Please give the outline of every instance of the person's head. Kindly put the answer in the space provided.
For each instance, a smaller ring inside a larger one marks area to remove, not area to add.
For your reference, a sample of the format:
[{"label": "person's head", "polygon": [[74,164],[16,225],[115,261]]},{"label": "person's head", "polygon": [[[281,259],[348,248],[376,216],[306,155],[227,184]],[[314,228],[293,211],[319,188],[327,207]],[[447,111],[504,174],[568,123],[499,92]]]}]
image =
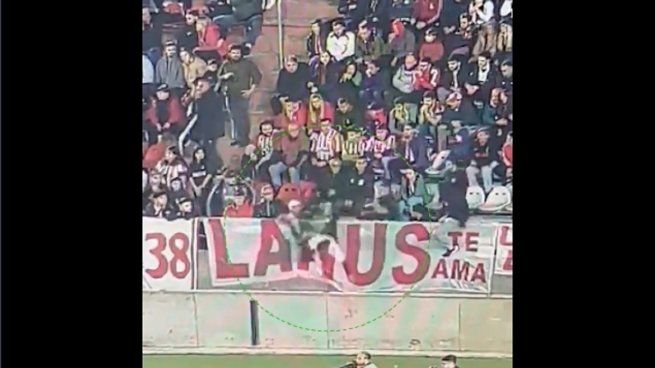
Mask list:
[{"label": "person's head", "polygon": [[162,192],[164,191],[153,194],[153,200],[154,204],[159,206],[164,207],[168,204],[168,197],[166,193],[167,192]]},{"label": "person's head", "polygon": [[320,63],[326,65],[330,62],[331,58],[330,52],[324,51],[320,53],[319,59]]},{"label": "person's head", "polygon": [[164,49],[166,57],[171,58],[175,56],[177,52],[177,47],[175,43],[176,42],[167,42],[165,45],[165,49]]},{"label": "person's head", "polygon": [[232,45],[229,50],[228,56],[230,60],[235,61],[239,61],[242,57],[242,47],[239,45]]},{"label": "person's head", "polygon": [[176,192],[181,190],[182,188],[182,183],[180,178],[176,177],[171,180],[169,184],[172,191]]},{"label": "person's head", "polygon": [[431,105],[437,101],[435,100],[437,100],[434,92],[430,91],[426,91],[423,95],[422,104],[428,106],[433,106]]},{"label": "person's head", "polygon": [[505,143],[508,144],[513,144],[513,132],[511,131],[507,134]]},{"label": "person's head", "polygon": [[150,11],[148,7],[143,7],[142,10],[142,23],[145,24],[150,24],[152,19],[151,16]]},{"label": "person's head", "polygon": [[159,85],[155,93],[157,100],[163,101],[167,100],[170,96],[170,90],[168,85],[166,84],[163,84]]},{"label": "person's head", "polygon": [[206,155],[204,149],[201,147],[199,147],[195,149],[193,153],[193,157],[196,162],[200,162],[204,160]]},{"label": "person's head", "polygon": [[437,30],[433,28],[429,28],[431,29],[427,29],[425,33],[424,39],[426,43],[432,43],[436,41],[437,39]]},{"label": "person's head", "polygon": [[274,128],[273,124],[273,120],[268,119],[261,122],[259,128],[261,133],[267,136],[270,136],[273,132]]},{"label": "person's head", "polygon": [[219,67],[217,60],[213,59],[210,59],[207,63],[207,70],[214,73],[218,71],[218,67]]},{"label": "person's head", "polygon": [[366,63],[366,73],[368,76],[372,76],[378,73],[380,69],[380,67],[379,63],[377,60],[373,60]]},{"label": "person's head", "polygon": [[352,110],[353,107],[351,103],[345,98],[339,98],[337,102],[337,107],[339,112],[346,113]]},{"label": "person's head", "polygon": [[414,134],[414,129],[409,125],[405,125],[403,129],[402,134],[403,138],[408,139],[412,138]]},{"label": "person's head", "polygon": [[290,55],[286,57],[286,58],[284,66],[286,71],[290,73],[294,73],[297,71],[298,67],[298,61],[296,56],[294,55]]},{"label": "person's head", "polygon": [[486,36],[494,34],[495,27],[493,22],[487,22],[482,26],[481,33]]},{"label": "person's head", "polygon": [[357,367],[363,367],[371,363],[371,354],[365,351],[361,351],[363,352],[358,353],[355,360],[355,363]]},{"label": "person's head", "polygon": [[410,53],[406,55],[404,61],[404,65],[406,69],[410,69],[415,67],[417,63],[417,60],[414,54]]},{"label": "person's head", "polygon": [[465,29],[469,27],[471,23],[471,21],[470,17],[466,14],[465,13],[461,15],[459,19],[459,26],[461,29]]},{"label": "person's head", "polygon": [[503,89],[501,89],[498,96],[499,97],[499,101],[504,104],[508,103],[509,99],[509,97],[508,92]]},{"label": "person's head", "polygon": [[291,112],[293,109],[293,102],[288,95],[281,95],[279,99],[281,103],[284,110],[284,111],[289,112]]},{"label": "person's head", "polygon": [[168,163],[174,162],[173,161],[179,157],[179,152],[177,147],[175,146],[170,146],[166,149],[165,153],[164,158]]},{"label": "person's head", "polygon": [[353,62],[348,62],[345,67],[344,70],[344,74],[349,74],[347,75],[354,76],[357,72],[357,65]]},{"label": "person's head", "polygon": [[199,12],[195,10],[190,10],[192,11],[188,11],[185,17],[185,21],[187,25],[191,26],[195,26],[195,24],[199,17]]},{"label": "person's head", "polygon": [[490,105],[494,106],[498,104],[500,100],[500,96],[502,89],[500,88],[496,88],[492,89],[490,97]]},{"label": "person's head", "polygon": [[335,158],[330,159],[328,163],[330,168],[334,173],[338,172],[341,168],[342,164],[341,160],[337,157],[333,157]]},{"label": "person's head", "polygon": [[301,213],[302,209],[302,204],[299,200],[295,199],[293,199],[288,202],[288,205],[289,211],[297,217],[299,217]]},{"label": "person's head", "polygon": [[321,21],[317,19],[312,22],[310,26],[311,33],[318,36],[320,34],[321,28]]},{"label": "person's head", "polygon": [[321,132],[326,133],[328,132],[332,125],[332,123],[330,119],[321,119],[320,124],[320,128]]},{"label": "person's head", "polygon": [[507,60],[503,61],[500,67],[500,70],[503,77],[507,78],[511,78],[513,74],[513,64],[511,60]]},{"label": "person's head", "polygon": [[499,27],[499,33],[502,35],[508,35],[512,33],[512,25],[508,24],[510,23],[502,22]]},{"label": "person's head", "polygon": [[181,200],[179,205],[181,212],[186,213],[191,213],[193,210],[193,201],[189,198],[185,198]]},{"label": "person's head", "polygon": [[455,109],[459,107],[461,105],[461,101],[463,96],[461,94],[457,92],[453,92],[447,97],[446,101],[446,105],[451,108]]},{"label": "person's head", "polygon": [[356,161],[355,162],[355,167],[360,173],[364,172],[367,166],[367,161],[365,157],[358,157]]},{"label": "person's head", "polygon": [[398,110],[404,109],[405,107],[405,103],[403,98],[399,96],[400,97],[397,97],[393,100],[394,108]]},{"label": "person's head", "polygon": [[490,53],[485,51],[486,52],[482,52],[478,57],[477,64],[478,62],[478,67],[483,69],[489,66],[489,62],[491,58],[491,57]]},{"label": "person's head", "polygon": [[195,28],[197,32],[203,32],[210,22],[210,19],[206,17],[198,17],[195,23]]},{"label": "person's head", "polygon": [[424,72],[430,69],[431,67],[431,62],[429,58],[426,57],[421,59],[418,66],[419,70]]},{"label": "person's head", "polygon": [[263,199],[267,201],[273,201],[275,193],[273,188],[271,184],[267,184],[263,185],[260,191],[261,197]]},{"label": "person's head", "polygon": [[479,130],[476,134],[476,140],[480,143],[478,144],[483,145],[487,143],[489,139],[489,133],[488,131],[483,129],[484,130]]},{"label": "person's head", "polygon": [[375,134],[376,139],[381,140],[385,140],[387,137],[389,132],[388,129],[381,127],[380,127],[376,129]]},{"label": "person's head", "polygon": [[195,90],[198,95],[202,95],[208,91],[209,91],[211,87],[209,81],[205,78],[201,77],[201,78],[196,79],[195,84],[196,88]]},{"label": "person's head", "polygon": [[179,54],[180,56],[181,61],[185,63],[190,63],[193,59],[194,57],[192,53],[185,49],[181,49]]},{"label": "person's head", "polygon": [[441,368],[455,368],[457,359],[456,358],[454,355],[447,355],[441,359],[441,365],[440,363]]},{"label": "person's head", "polygon": [[332,29],[335,34],[335,35],[340,36],[344,34],[345,28],[343,21],[339,20],[337,20],[332,23]]},{"label": "person's head", "polygon": [[459,69],[461,65],[461,58],[458,56],[460,55],[453,55],[448,59],[447,66],[450,71],[455,71]]},{"label": "person's head", "polygon": [[300,134],[300,126],[296,123],[292,122],[288,124],[287,128],[287,132],[290,137],[296,139],[294,138],[298,138]]},{"label": "person's head", "polygon": [[368,23],[365,19],[360,24],[357,31],[358,37],[359,37],[364,40],[368,39],[371,36],[372,32]]},{"label": "person's head", "polygon": [[310,107],[313,109],[321,109],[323,106],[323,99],[320,94],[313,94],[310,98]]},{"label": "person's head", "polygon": [[155,170],[151,170],[148,177],[148,181],[150,186],[152,187],[161,185],[163,180],[162,176],[160,172]]}]

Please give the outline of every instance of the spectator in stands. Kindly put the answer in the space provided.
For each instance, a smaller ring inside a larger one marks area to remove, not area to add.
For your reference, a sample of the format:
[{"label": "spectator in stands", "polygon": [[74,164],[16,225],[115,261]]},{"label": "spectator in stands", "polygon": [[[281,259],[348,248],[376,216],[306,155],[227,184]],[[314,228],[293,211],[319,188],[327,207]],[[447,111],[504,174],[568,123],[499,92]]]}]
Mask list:
[{"label": "spectator in stands", "polygon": [[355,61],[359,64],[379,59],[383,52],[384,44],[381,38],[372,32],[371,25],[365,22],[363,25],[358,28],[357,36],[355,40],[355,51],[354,53]]},{"label": "spectator in stands", "polygon": [[274,188],[269,184],[265,184],[260,191],[260,200],[258,204],[254,208],[254,217],[259,218],[277,218],[282,212],[283,203],[282,204],[274,198]]},{"label": "spectator in stands", "polygon": [[366,137],[362,137],[362,129],[353,127],[344,129],[342,133],[344,142],[343,145],[343,151],[341,157],[343,161],[347,166],[351,166],[358,158],[365,154],[366,150],[366,145],[367,141]]},{"label": "spectator in stands", "polygon": [[445,35],[452,34],[458,29],[460,22],[460,16],[467,13],[468,7],[468,0],[443,0],[443,9],[440,18],[440,25],[442,28]]},{"label": "spectator in stands", "polygon": [[502,19],[509,19],[511,20],[513,16],[512,1],[513,0],[504,0],[500,8],[500,9],[499,13]]},{"label": "spectator in stands", "polygon": [[417,132],[409,126],[405,126],[403,133],[398,144],[398,150],[400,156],[388,162],[388,169],[390,176],[392,186],[392,190],[398,191],[398,186],[401,182],[401,171],[410,168],[419,173],[423,173],[430,165],[431,148],[424,136],[417,135]]},{"label": "spectator in stands", "polygon": [[[326,172],[325,180],[317,181],[317,188],[320,194],[319,195],[331,203],[332,211],[331,215],[337,217],[342,212],[349,187],[349,170],[343,167],[343,163],[337,155],[328,161],[328,169]],[[352,207],[351,203],[348,207]]]},{"label": "spectator in stands", "polygon": [[164,184],[162,174],[155,170],[150,170],[148,176],[148,180],[146,186],[143,191],[143,205],[144,209],[151,200],[151,196],[156,193],[162,192],[166,192],[166,188]]},{"label": "spectator in stands", "polygon": [[276,116],[274,120],[274,128],[281,130],[286,130],[289,124],[294,123],[302,127],[304,127],[307,121],[307,109],[301,101],[292,101],[287,94],[280,97],[280,102],[282,105],[282,112]]},{"label": "spectator in stands", "polygon": [[210,171],[215,172],[219,166],[219,160],[216,150],[215,141],[219,138],[225,136],[225,117],[217,93],[211,88],[208,80],[203,77],[197,80],[194,92],[193,101],[193,105],[191,109],[191,115],[189,124],[193,124],[190,130],[190,139],[198,143],[205,151],[207,158],[207,164]]},{"label": "spectator in stands", "polygon": [[410,168],[400,171],[403,175],[402,178],[400,192],[399,212],[401,221],[422,221],[429,220],[429,214],[426,205],[430,202],[431,198],[425,186],[425,182],[423,176]]},{"label": "spectator in stands", "polygon": [[418,55],[420,60],[428,59],[431,64],[435,65],[442,60],[445,51],[442,42],[438,38],[438,29],[433,27],[426,30],[423,40],[420,46]]},{"label": "spectator in stands", "polygon": [[485,54],[491,58],[495,55],[497,46],[497,39],[495,29],[495,23],[492,21],[484,24],[479,32],[475,43],[471,51],[471,56],[469,60],[470,63],[474,63],[478,61],[478,56]]},{"label": "spectator in stands", "polygon": [[305,133],[301,133],[301,126],[295,123],[290,123],[285,132],[279,132],[273,140],[273,146],[274,152],[271,165],[269,171],[272,183],[276,190],[280,188],[282,184],[282,175],[288,170],[289,175],[291,182],[296,184],[300,182],[300,169],[306,160],[306,156],[309,147]]},{"label": "spectator in stands", "polygon": [[467,128],[462,126],[461,122],[457,121],[453,121],[451,124],[452,128],[451,133],[448,137],[446,147],[449,151],[448,159],[452,162],[470,162],[472,155],[473,145],[470,132]]},{"label": "spectator in stands", "polygon": [[478,25],[482,25],[488,22],[493,19],[494,13],[494,5],[492,0],[472,0],[469,5],[469,8],[468,12],[471,17],[474,24]]},{"label": "spectator in stands", "polygon": [[190,182],[197,205],[203,215],[206,215],[205,211],[205,207],[211,186],[213,175],[209,170],[204,149],[202,147],[198,147],[193,153],[189,169],[191,178],[191,182]]},{"label": "spectator in stands", "polygon": [[184,188],[180,177],[175,177],[169,182],[168,189],[168,199],[173,209],[177,210],[178,207],[181,200],[188,197],[189,194]]},{"label": "spectator in stands", "polygon": [[228,32],[233,27],[237,25],[243,25],[245,28],[245,34],[244,47],[242,51],[246,54],[250,53],[258,38],[262,31],[263,19],[263,11],[262,0],[229,0],[234,13],[216,16],[213,21]]},{"label": "spectator in stands", "polygon": [[398,94],[404,98],[406,102],[417,104],[421,97],[421,93],[416,91],[414,87],[414,77],[418,64],[416,58],[413,54],[407,54],[405,58],[403,65],[397,70],[393,78],[392,83]]},{"label": "spectator in stands", "polygon": [[232,145],[244,146],[248,144],[248,137],[250,129],[249,114],[248,115],[250,97],[261,80],[262,76],[258,67],[251,60],[242,58],[242,53],[243,47],[236,45],[231,45],[228,60],[224,67],[223,82],[227,97],[227,105],[230,112],[232,127],[231,131],[232,137]]},{"label": "spectator in stands", "polygon": [[476,125],[480,123],[480,119],[469,99],[463,99],[462,93],[452,92],[446,100],[446,107],[442,116],[442,122],[449,124],[453,121],[459,121],[464,125]]},{"label": "spectator in stands", "polygon": [[154,76],[154,67],[151,61],[146,55],[142,55],[142,98],[147,98],[151,95],[153,90]]},{"label": "spectator in stands", "polygon": [[419,110],[418,121],[418,130],[420,135],[428,137],[434,141],[443,141],[442,147],[445,147],[445,143],[447,132],[447,126],[441,123],[442,114],[445,109],[436,97],[435,93],[432,91],[426,91],[423,96],[422,106]]},{"label": "spectator in stands", "polygon": [[249,218],[253,217],[254,211],[254,207],[250,204],[250,200],[247,196],[245,192],[241,187],[237,187],[232,197],[228,199],[226,208],[225,208],[223,216],[227,217],[242,218]]},{"label": "spectator in stands", "polygon": [[494,56],[495,62],[496,65],[500,64],[510,56],[512,52],[512,26],[511,21],[505,20],[501,22],[499,28],[499,32],[496,38],[497,43],[496,46],[496,52]]},{"label": "spectator in stands", "polygon": [[434,25],[439,18],[442,8],[443,0],[414,0],[412,12],[412,17],[411,21],[417,30],[421,31]]},{"label": "spectator in stands", "polygon": [[159,136],[165,133],[170,133],[176,136],[183,130],[186,122],[183,108],[178,98],[172,95],[167,84],[161,84],[157,89],[154,97],[150,99],[150,106],[146,113],[146,127],[149,137],[149,143],[153,144],[157,142]]},{"label": "spectator in stands", "polygon": [[226,48],[225,39],[221,37],[221,34],[218,26],[210,21],[210,19],[206,17],[199,17],[195,24],[198,40],[198,46],[192,51],[205,61],[212,59],[222,60],[226,53]]},{"label": "spectator in stands", "polygon": [[196,29],[196,23],[199,17],[199,11],[191,10],[186,13],[185,18],[185,22],[184,26],[180,29],[176,36],[178,46],[187,50],[195,50],[198,45],[199,38]]},{"label": "spectator in stands", "polygon": [[360,88],[359,96],[360,98],[360,103],[365,106],[371,105],[372,103],[382,104],[383,102],[384,91],[388,88],[383,76],[380,72],[380,63],[376,60],[366,61],[366,67],[363,79]]},{"label": "spectator in stands", "polygon": [[363,20],[366,16],[368,12],[369,8],[369,1],[365,0],[339,0],[337,11],[344,16],[344,25],[352,29]]},{"label": "spectator in stands", "polygon": [[364,120],[365,127],[369,133],[373,134],[376,130],[376,129],[381,127],[386,128],[388,127],[387,115],[386,115],[384,107],[382,104],[374,101],[374,102],[369,103],[365,112]]},{"label": "spectator in stands", "polygon": [[156,170],[162,174],[162,177],[166,186],[170,186],[170,184],[174,179],[179,178],[183,188],[186,188],[188,177],[188,167],[184,159],[180,155],[178,148],[175,146],[171,146],[166,149],[163,159],[156,165]]},{"label": "spectator in stands", "polygon": [[295,55],[290,55],[285,58],[284,68],[279,73],[276,86],[276,92],[282,95],[288,95],[292,101],[306,100],[309,96],[309,92],[307,85],[310,80],[310,73],[308,65],[305,63],[299,62]]},{"label": "spectator in stands", "polygon": [[182,62],[184,77],[186,81],[187,87],[192,90],[194,89],[196,79],[203,76],[206,72],[207,65],[204,60],[196,56],[187,50],[183,48],[180,52],[180,58]]},{"label": "spectator in stands", "polygon": [[376,130],[374,135],[368,139],[365,150],[365,154],[370,163],[371,169],[379,173],[382,172],[387,180],[391,180],[391,174],[389,168],[389,163],[395,159],[396,149],[396,136],[389,133],[388,129],[381,127]]},{"label": "spectator in stands", "polygon": [[332,121],[334,118],[334,110],[331,104],[323,99],[323,97],[319,94],[312,94],[309,100],[309,104],[307,114],[307,121],[305,125],[308,135],[313,131],[318,131],[321,127],[321,122],[325,119]]},{"label": "spectator in stands", "polygon": [[427,92],[435,92],[438,85],[439,79],[439,72],[437,68],[433,67],[429,58],[425,57],[426,58],[421,59],[418,65],[417,69],[414,74],[414,90],[423,95]]},{"label": "spectator in stands", "polygon": [[468,14],[460,14],[458,24],[454,31],[448,32],[451,28],[446,28],[444,41],[445,53],[449,55],[457,54],[462,55],[469,55],[474,33],[473,25],[471,18]]},{"label": "spectator in stands", "polygon": [[259,128],[260,133],[257,136],[254,141],[247,146],[241,163],[242,175],[254,179],[265,180],[269,180],[268,171],[273,153],[274,127],[273,120],[268,119],[261,122]]},{"label": "spectator in stands", "polygon": [[357,217],[361,215],[364,205],[373,201],[374,197],[374,186],[375,178],[373,173],[368,164],[367,159],[363,156],[356,158],[354,170],[348,170],[347,187],[344,194],[344,209],[353,216]]},{"label": "spectator in stands", "polygon": [[463,89],[465,84],[468,79],[468,73],[463,63],[463,56],[455,54],[457,55],[451,55],[448,60],[447,65],[440,77],[437,90],[437,94],[439,101],[444,102],[449,95],[454,92],[461,92]]},{"label": "spectator in stands", "polygon": [[326,42],[327,36],[321,20],[317,19],[311,23],[310,29],[310,33],[306,41],[306,49],[308,56],[310,59],[310,66],[314,60],[326,50]]},{"label": "spectator in stands", "polygon": [[343,20],[335,20],[332,24],[332,31],[328,34],[326,42],[326,49],[334,58],[338,63],[355,54],[355,35],[351,32],[346,30]]},{"label": "spectator in stands", "polygon": [[407,29],[403,23],[398,19],[394,19],[391,24],[391,31],[388,36],[388,41],[386,50],[386,54],[390,57],[388,64],[394,69],[398,63],[398,59],[403,57],[407,54],[414,53],[416,46],[416,39],[414,34],[411,30]]},{"label": "spectator in stands", "polygon": [[337,109],[334,115],[334,124],[336,129],[343,133],[344,132],[349,129],[356,128],[364,128],[364,118],[361,110],[355,108],[355,106],[346,98],[340,98],[337,102]]},{"label": "spectator in stands", "polygon": [[182,63],[177,54],[177,45],[173,42],[168,42],[165,46],[165,54],[159,60],[156,65],[155,76],[155,84],[159,85],[164,84],[168,85],[172,93],[176,96],[181,96],[186,86],[184,78],[184,73]]},{"label": "spectator in stands", "polygon": [[484,52],[477,57],[477,65],[469,74],[468,80],[465,84],[465,89],[466,93],[478,109],[481,109],[485,102],[489,101],[491,94],[491,90],[495,87],[498,76],[496,69],[493,67],[490,53]]},{"label": "spectator in stands", "polygon": [[348,62],[343,68],[338,78],[336,87],[337,95],[347,99],[355,104],[355,106],[360,107],[365,106],[360,103],[359,98],[359,91],[362,81],[362,75],[358,70],[357,65],[353,62]]},{"label": "spectator in stands", "polygon": [[174,216],[175,219],[182,219],[189,220],[200,216],[200,212],[197,207],[194,203],[192,199],[188,197],[183,197],[185,198],[180,199],[178,203],[178,209]]},{"label": "spectator in stands", "polygon": [[442,245],[448,247],[447,251],[442,255],[447,258],[457,247],[450,248],[451,239],[449,233],[458,228],[464,228],[469,218],[469,211],[468,204],[466,200],[466,193],[468,186],[466,175],[463,170],[463,162],[457,160],[454,170],[449,170],[446,174],[445,180],[438,184],[440,200],[443,206],[442,210],[443,216],[438,220],[439,225],[432,237]]},{"label": "spectator in stands", "polygon": [[150,11],[148,7],[142,7],[142,51],[154,65],[158,61],[161,56],[161,52],[162,34],[160,22],[154,22]]},{"label": "spectator in stands", "polygon": [[[412,118],[409,107],[408,108],[409,104],[405,104],[402,97],[397,97],[394,101],[394,106],[389,113],[389,129],[392,134],[397,135],[401,134],[403,130],[405,125],[414,126],[416,125],[416,117]],[[416,115],[416,112],[413,114]]]},{"label": "spectator in stands", "polygon": [[313,93],[319,93],[333,101],[333,97],[334,97],[340,70],[340,64],[336,62],[332,56],[327,51],[323,51],[320,55],[317,62],[314,63],[311,68],[311,80],[307,85],[308,89]]},{"label": "spectator in stands", "polygon": [[175,217],[175,213],[169,204],[167,195],[165,191],[153,193],[150,197],[150,203],[144,208],[143,215],[146,217],[164,218],[170,220],[171,220]]},{"label": "spectator in stands", "polygon": [[332,123],[330,119],[325,118],[320,120],[320,130],[311,133],[310,139],[310,147],[309,151],[311,155],[310,165],[307,174],[310,180],[316,183],[325,183],[328,175],[328,164],[331,159],[340,156],[342,144],[342,136],[332,127]]},{"label": "spectator in stands", "polygon": [[479,130],[476,135],[473,145],[473,157],[469,166],[467,167],[466,172],[468,180],[470,186],[479,186],[477,178],[478,173],[482,176],[483,186],[486,193],[490,192],[492,188],[492,170],[499,164],[497,152],[495,152],[490,148],[489,139],[489,132],[485,130]]}]

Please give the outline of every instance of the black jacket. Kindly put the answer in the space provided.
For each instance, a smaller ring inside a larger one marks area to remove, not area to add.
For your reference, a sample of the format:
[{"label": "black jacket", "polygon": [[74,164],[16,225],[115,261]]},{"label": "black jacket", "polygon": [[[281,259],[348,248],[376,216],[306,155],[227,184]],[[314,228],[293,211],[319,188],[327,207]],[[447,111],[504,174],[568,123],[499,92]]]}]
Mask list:
[{"label": "black jacket", "polygon": [[246,20],[254,16],[263,14],[262,4],[262,0],[230,0],[233,7],[233,13],[237,20]]},{"label": "black jacket", "polygon": [[374,183],[375,179],[370,167],[367,167],[362,175],[355,169],[351,170],[347,178],[348,180],[348,186],[345,194],[345,198],[355,201],[362,201],[366,199],[372,199],[374,196]]},{"label": "black jacket", "polygon": [[269,201],[265,200],[254,206],[254,212],[253,216],[256,218],[276,218],[281,212],[282,205],[277,200]]},{"label": "black jacket", "polygon": [[480,116],[476,112],[470,100],[465,98],[461,102],[460,107],[456,110],[449,107],[446,108],[442,116],[442,121],[445,123],[449,123],[455,120],[461,121],[463,125],[477,125],[481,123]]},{"label": "black jacket", "polygon": [[280,70],[277,81],[276,90],[279,93],[283,95],[289,95],[292,101],[297,101],[307,99],[309,96],[309,89],[307,88],[307,84],[310,80],[310,73],[309,66],[304,63],[298,63],[298,68],[295,73],[290,73],[285,69]]},{"label": "black jacket", "polygon": [[468,185],[468,181],[465,171],[457,169],[459,170],[448,174],[445,180],[439,184],[439,191],[441,200],[445,205],[445,209],[446,215],[459,221],[462,228],[468,220],[469,216],[469,211],[468,204],[466,200],[466,192]]},{"label": "black jacket", "polygon": [[194,113],[198,114],[198,119],[191,131],[191,139],[197,142],[210,139],[214,140],[225,135],[225,120],[219,97],[213,90],[209,90],[199,99],[194,102]]},{"label": "black jacket", "polygon": [[185,25],[181,28],[176,36],[177,40],[178,48],[179,49],[183,48],[191,52],[195,48],[198,46],[198,35],[196,31],[194,26]]}]

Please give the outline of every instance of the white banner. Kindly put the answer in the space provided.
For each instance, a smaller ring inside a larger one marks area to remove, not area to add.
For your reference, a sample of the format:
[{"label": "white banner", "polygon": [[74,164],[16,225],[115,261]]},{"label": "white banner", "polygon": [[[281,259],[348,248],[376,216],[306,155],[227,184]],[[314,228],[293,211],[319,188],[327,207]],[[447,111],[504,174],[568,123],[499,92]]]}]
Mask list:
[{"label": "white banner", "polygon": [[495,240],[496,248],[496,257],[494,274],[503,275],[513,276],[513,224],[500,224],[497,229]]},{"label": "white banner", "polygon": [[143,254],[142,258],[143,266],[143,288],[150,290],[185,291],[194,289],[196,282],[196,263],[197,257],[195,232],[196,228],[195,220],[182,220],[168,221],[163,219],[143,217]]},{"label": "white banner", "polygon": [[[495,226],[475,225],[462,229],[456,228],[449,231],[443,244],[432,237],[439,225],[434,223],[377,222],[368,221],[337,222],[337,242],[329,236],[322,235],[308,236],[294,236],[287,225],[271,220],[247,219],[204,219],[204,226],[207,236],[212,286],[216,287],[240,284],[247,288],[248,284],[300,278],[318,279],[344,291],[408,291],[416,292],[453,290],[485,293],[489,291],[494,251]],[[308,239],[306,247],[298,244],[299,239]]]}]

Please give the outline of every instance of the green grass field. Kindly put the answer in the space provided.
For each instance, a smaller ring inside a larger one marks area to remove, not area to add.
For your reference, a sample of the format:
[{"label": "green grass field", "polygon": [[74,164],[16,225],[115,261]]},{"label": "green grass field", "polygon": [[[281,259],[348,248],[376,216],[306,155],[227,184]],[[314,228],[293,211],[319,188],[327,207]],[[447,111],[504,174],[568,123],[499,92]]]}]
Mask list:
[{"label": "green grass field", "polygon": [[[270,356],[222,355],[218,356],[198,355],[148,355],[143,357],[143,368],[260,368],[337,368],[352,357],[336,356]],[[439,358],[411,357],[374,357],[374,361],[379,368],[426,368],[431,365],[439,365]],[[512,359],[458,359],[458,366],[462,368],[512,368]]]}]

